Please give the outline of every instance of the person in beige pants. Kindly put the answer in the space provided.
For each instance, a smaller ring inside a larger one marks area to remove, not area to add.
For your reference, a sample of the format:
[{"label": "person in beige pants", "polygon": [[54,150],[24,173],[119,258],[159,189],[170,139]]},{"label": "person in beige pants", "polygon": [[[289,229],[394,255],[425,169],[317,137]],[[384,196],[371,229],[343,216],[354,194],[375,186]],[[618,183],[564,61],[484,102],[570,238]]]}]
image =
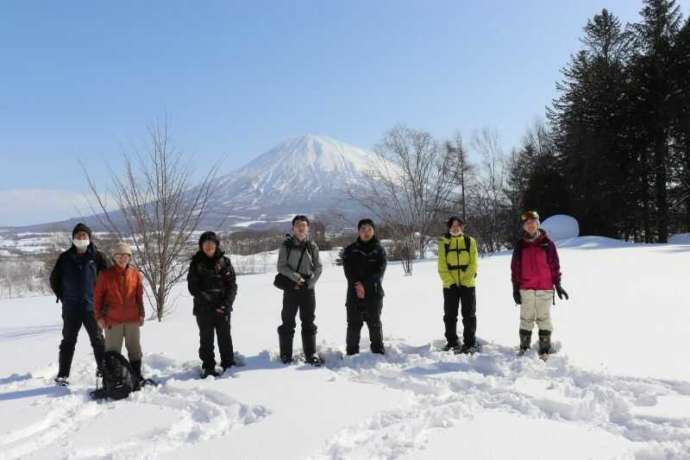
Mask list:
[{"label": "person in beige pants", "polygon": [[120,353],[124,341],[127,349],[129,360],[135,374],[139,379],[144,380],[141,373],[142,353],[140,339],[140,327],[144,324],[143,283],[141,274],[134,266],[130,265],[132,254],[130,247],[125,243],[118,243],[113,252],[114,266],[102,272],[97,279],[94,296],[94,312],[96,320],[105,333],[105,350]]}]

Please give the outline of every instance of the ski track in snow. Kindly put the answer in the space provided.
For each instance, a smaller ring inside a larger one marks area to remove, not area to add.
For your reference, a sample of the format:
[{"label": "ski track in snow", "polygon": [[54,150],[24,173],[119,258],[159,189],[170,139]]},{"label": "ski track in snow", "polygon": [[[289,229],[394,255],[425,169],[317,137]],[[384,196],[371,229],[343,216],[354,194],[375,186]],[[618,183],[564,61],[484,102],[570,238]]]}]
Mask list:
[{"label": "ski track in snow", "polygon": [[[616,376],[584,370],[570,365],[566,355],[557,353],[544,362],[538,358],[534,348],[521,358],[513,348],[480,341],[481,352],[470,356],[438,351],[443,341],[414,347],[401,340],[387,338],[387,355],[380,356],[364,351],[359,355],[342,359],[342,351],[335,348],[321,348],[326,363],[323,371],[353,382],[377,385],[406,392],[410,402],[403,407],[378,413],[356,425],[343,428],[326,441],[322,451],[312,457],[316,459],[340,459],[365,456],[372,459],[391,459],[423,451],[431,431],[453,427],[458,422],[472,419],[479,412],[494,410],[540,419],[575,423],[621,436],[635,443],[634,457],[641,459],[690,459],[690,417],[669,417],[636,414],[634,409],[654,407],[660,397],[690,398],[690,382]],[[155,354],[147,357],[145,370],[162,384],[158,387],[146,387],[123,402],[93,402],[88,395],[94,384],[93,367],[85,362],[75,363],[71,388],[54,387],[52,381],[55,369],[51,367],[28,374],[14,375],[0,381],[0,397],[17,392],[40,396],[33,405],[47,412],[39,421],[10,432],[0,438],[0,459],[11,459],[60,452],[59,458],[153,458],[182,446],[221,437],[244,425],[258,422],[271,415],[265,407],[244,404],[198,380],[198,367],[196,362],[180,362],[163,355]],[[85,428],[107,412],[128,404],[166,409],[177,414],[165,426],[151,428],[126,440],[96,447],[79,447],[67,436]],[[263,366],[278,359],[275,352],[265,350],[247,361]],[[251,363],[243,371],[251,371]]]},{"label": "ski track in snow", "polygon": [[[359,382],[378,385],[408,392],[411,398],[410,406],[377,414],[357,425],[345,428],[328,440],[323,451],[314,457],[320,459],[361,458],[362,449],[370,459],[392,459],[424,449],[429,431],[450,427],[460,420],[471,420],[474,414],[488,410],[497,410],[535,418],[576,423],[623,437],[636,444],[634,457],[640,459],[690,459],[690,414],[683,418],[648,416],[633,413],[635,409],[655,406],[659,397],[668,396],[690,398],[690,382],[667,381],[649,378],[624,377],[582,370],[570,365],[567,356],[554,354],[545,362],[538,358],[535,348],[522,357],[516,357],[516,349],[483,342],[481,352],[471,356],[438,351],[444,342],[415,347],[396,340],[388,340],[385,358],[365,353],[339,361],[334,350],[324,352],[327,367],[340,376]],[[554,343],[557,352],[561,344]]]},{"label": "ski track in snow", "polygon": [[[41,420],[5,434],[0,440],[0,459],[18,459],[33,455],[46,456],[46,449],[51,451],[50,458],[153,458],[184,445],[197,443],[225,435],[231,431],[244,425],[258,422],[270,414],[264,407],[244,405],[222,392],[194,385],[186,385],[187,381],[196,382],[198,378],[198,366],[191,363],[176,364],[173,360],[155,355],[150,357],[154,375],[161,375],[161,369],[168,375],[159,387],[146,387],[122,401],[92,401],[88,394],[94,387],[93,366],[85,363],[74,363],[70,388],[55,386],[52,380],[56,369],[50,368],[41,370],[28,376],[16,376],[0,382],[0,399],[9,394],[43,395],[47,397],[37,398],[33,406],[47,410]],[[175,413],[164,426],[151,428],[135,436],[129,436],[126,442],[105,443],[96,447],[83,448],[73,446],[67,436],[84,429],[111,410],[128,410],[126,404],[166,409]]]}]

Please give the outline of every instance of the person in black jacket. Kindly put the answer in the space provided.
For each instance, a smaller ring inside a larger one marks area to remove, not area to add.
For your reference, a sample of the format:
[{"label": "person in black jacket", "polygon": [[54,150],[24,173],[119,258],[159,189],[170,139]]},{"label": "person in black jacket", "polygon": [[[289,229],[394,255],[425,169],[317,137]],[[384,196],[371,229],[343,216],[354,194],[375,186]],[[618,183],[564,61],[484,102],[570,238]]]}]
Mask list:
[{"label": "person in black jacket", "polygon": [[104,339],[101,331],[96,322],[93,311],[93,295],[97,277],[100,272],[107,268],[107,259],[96,247],[91,240],[92,234],[90,228],[82,223],[78,223],[72,231],[72,246],[66,251],[60,254],[50,276],[50,285],[57,298],[57,302],[62,302],[62,317],[63,321],[62,338],[59,348],[59,369],[55,382],[60,385],[67,385],[74,353],[79,332],[83,324],[88,334],[93,350],[99,375],[102,368],[102,361],[104,354]]},{"label": "person in black jacket", "polygon": [[385,251],[375,235],[375,225],[371,219],[363,219],[358,224],[358,239],[352,244],[345,248],[343,255],[343,265],[348,284],[346,304],[347,310],[347,320],[346,351],[348,355],[358,354],[359,350],[360,335],[363,322],[367,323],[371,343],[370,347],[373,353],[384,354],[384,350],[381,317],[384,293],[382,285],[382,281],[387,264]]},{"label": "person in black jacket", "polygon": [[223,371],[235,364],[231,332],[231,326],[230,317],[237,291],[236,276],[230,260],[220,248],[220,242],[215,232],[205,232],[199,238],[199,250],[192,258],[187,277],[188,289],[194,299],[193,313],[196,317],[199,330],[200,343],[199,356],[202,362],[202,378],[219,375],[215,368],[214,331],[217,337]]}]

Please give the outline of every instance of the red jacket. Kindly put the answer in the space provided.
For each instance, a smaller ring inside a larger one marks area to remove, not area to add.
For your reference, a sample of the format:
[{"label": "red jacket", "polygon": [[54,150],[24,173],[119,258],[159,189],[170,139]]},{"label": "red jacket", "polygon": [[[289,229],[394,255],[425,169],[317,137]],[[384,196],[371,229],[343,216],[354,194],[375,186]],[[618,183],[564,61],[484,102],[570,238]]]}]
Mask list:
[{"label": "red jacket", "polygon": [[555,244],[548,237],[544,230],[540,230],[540,234],[535,241],[529,241],[522,237],[515,246],[511,263],[512,280],[513,284],[524,290],[552,290],[556,284],[560,283],[561,276],[559,259]]},{"label": "red jacket", "polygon": [[143,294],[143,284],[139,271],[130,265],[123,269],[116,265],[98,274],[94,295],[94,315],[97,320],[104,319],[107,326],[131,322],[139,322],[144,317]]}]

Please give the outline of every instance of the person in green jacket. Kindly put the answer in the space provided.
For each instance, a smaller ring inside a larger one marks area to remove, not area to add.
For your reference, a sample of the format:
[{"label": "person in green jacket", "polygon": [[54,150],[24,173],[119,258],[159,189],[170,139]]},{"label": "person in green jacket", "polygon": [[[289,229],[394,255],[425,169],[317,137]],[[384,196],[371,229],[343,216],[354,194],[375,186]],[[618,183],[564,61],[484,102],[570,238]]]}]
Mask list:
[{"label": "person in green jacket", "polygon": [[[475,290],[478,253],[475,239],[464,234],[464,221],[456,216],[451,216],[447,223],[448,232],[439,239],[438,246],[438,271],[443,285],[445,337],[447,341],[444,351],[452,350],[457,353],[471,353],[476,351],[476,297]],[[458,309],[461,305],[461,310],[463,326],[463,343],[460,347],[457,332]]]}]

